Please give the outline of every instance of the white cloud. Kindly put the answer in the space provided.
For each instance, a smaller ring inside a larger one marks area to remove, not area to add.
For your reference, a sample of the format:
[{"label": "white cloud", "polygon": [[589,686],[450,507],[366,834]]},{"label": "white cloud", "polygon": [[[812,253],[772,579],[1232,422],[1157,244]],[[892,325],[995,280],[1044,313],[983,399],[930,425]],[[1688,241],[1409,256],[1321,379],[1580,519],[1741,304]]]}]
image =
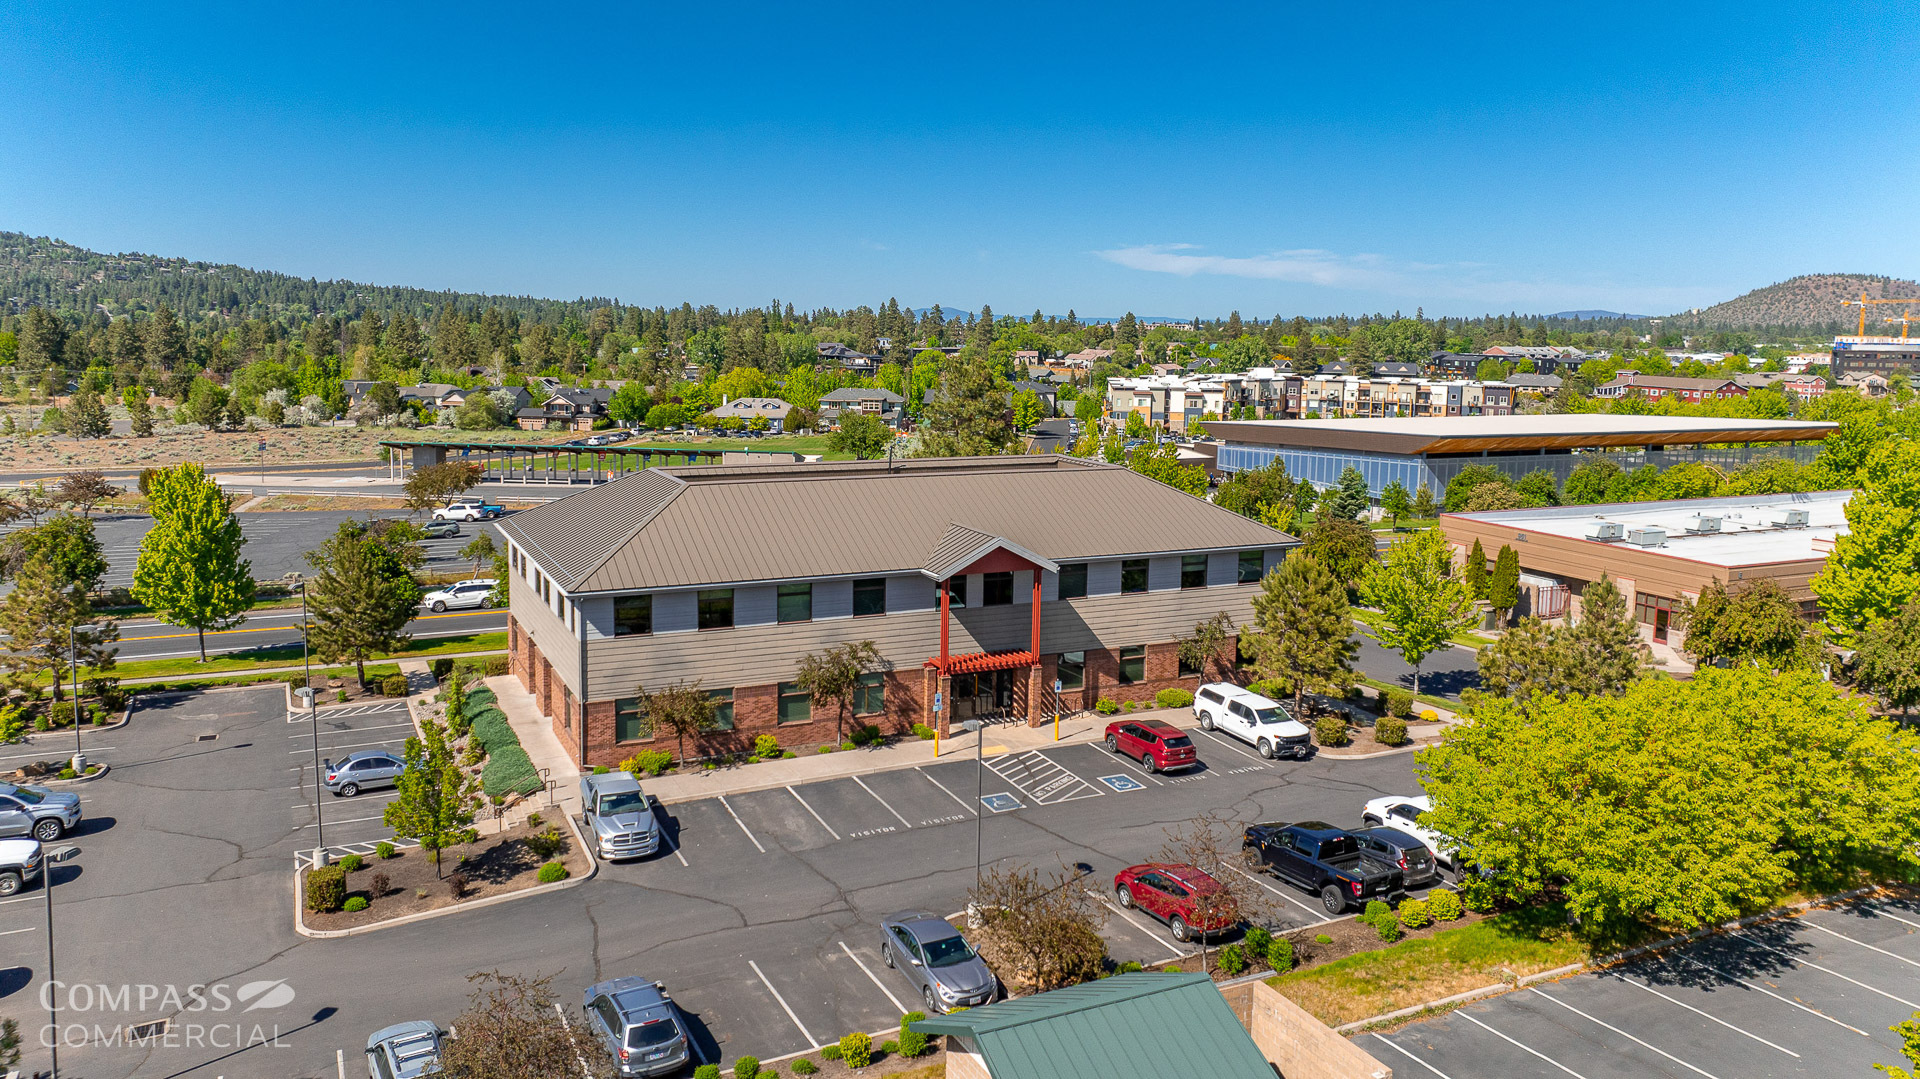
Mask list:
[{"label": "white cloud", "polygon": [[1193,244],[1165,244],[1136,246],[1096,252],[1099,257],[1128,268],[1187,276],[1207,274],[1282,281],[1342,288],[1382,288],[1397,283],[1397,276],[1381,257],[1372,255],[1342,256],[1323,250],[1305,249],[1242,257],[1186,253],[1201,250]]}]

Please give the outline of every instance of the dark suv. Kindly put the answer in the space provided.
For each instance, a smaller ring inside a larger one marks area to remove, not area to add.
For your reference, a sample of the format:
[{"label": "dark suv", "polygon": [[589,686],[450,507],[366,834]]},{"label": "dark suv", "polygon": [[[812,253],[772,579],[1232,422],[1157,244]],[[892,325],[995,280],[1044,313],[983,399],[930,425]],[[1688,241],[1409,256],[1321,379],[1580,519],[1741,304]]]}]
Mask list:
[{"label": "dark suv", "polygon": [[1432,853],[1420,839],[1391,827],[1373,827],[1358,830],[1352,833],[1360,842],[1362,851],[1377,859],[1397,865],[1403,873],[1405,888],[1425,887],[1441,880],[1438,864]]},{"label": "dark suv", "polygon": [[1109,723],[1106,729],[1105,744],[1108,751],[1137,759],[1147,772],[1191,768],[1199,763],[1194,745],[1185,732],[1161,720],[1127,720]]}]

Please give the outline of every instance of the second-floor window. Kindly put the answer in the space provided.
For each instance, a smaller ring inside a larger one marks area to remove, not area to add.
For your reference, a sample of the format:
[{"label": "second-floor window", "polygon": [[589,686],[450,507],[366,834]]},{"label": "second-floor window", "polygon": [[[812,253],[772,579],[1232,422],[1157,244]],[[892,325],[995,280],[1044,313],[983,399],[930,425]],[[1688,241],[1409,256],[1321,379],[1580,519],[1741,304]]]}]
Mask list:
[{"label": "second-floor window", "polygon": [[733,627],[733,589],[700,590],[697,595],[697,629],[704,630]]},{"label": "second-floor window", "polygon": [[1207,581],[1208,556],[1203,553],[1182,555],[1181,564],[1181,588],[1185,589],[1206,587]]},{"label": "second-floor window", "polygon": [[652,595],[618,596],[614,601],[614,636],[651,634]]},{"label": "second-floor window", "polygon": [[1059,599],[1084,598],[1087,594],[1087,563],[1061,565],[1058,573]]},{"label": "second-floor window", "polygon": [[1148,559],[1128,559],[1121,562],[1121,593],[1127,594],[1147,593],[1149,585]]},{"label": "second-floor window", "polygon": [[957,576],[949,579],[946,586],[949,598],[949,604],[951,608],[964,608],[967,604],[967,578],[963,576]]},{"label": "second-floor window", "polygon": [[886,614],[886,580],[882,578],[858,579],[853,582],[853,615],[857,617]]},{"label": "second-floor window", "polygon": [[1264,555],[1261,550],[1238,552],[1237,575],[1238,584],[1258,583],[1264,575]]},{"label": "second-floor window", "polygon": [[812,585],[808,583],[786,583],[778,586],[777,607],[777,619],[779,623],[792,623],[811,621],[812,600]]}]

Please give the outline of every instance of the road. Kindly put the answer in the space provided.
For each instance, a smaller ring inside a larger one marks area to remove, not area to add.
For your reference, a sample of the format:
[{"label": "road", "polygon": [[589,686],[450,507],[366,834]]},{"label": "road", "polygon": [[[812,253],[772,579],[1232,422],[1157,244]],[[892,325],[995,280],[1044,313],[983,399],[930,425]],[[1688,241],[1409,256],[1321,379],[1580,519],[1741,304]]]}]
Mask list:
[{"label": "road", "polygon": [[[1475,652],[1460,646],[1448,645],[1424,658],[1420,673],[1420,692],[1458,701],[1461,690],[1479,686],[1478,664]],[[1377,679],[1411,690],[1413,686],[1413,668],[1402,659],[1398,652],[1386,648],[1361,631],[1353,639],[1357,645],[1356,668]]]},{"label": "road", "polygon": [[[206,633],[206,643],[208,656],[298,645],[301,640],[299,607],[255,612],[242,625],[231,630]],[[199,655],[197,633],[192,629],[150,619],[122,621],[118,658],[121,662]],[[424,611],[405,630],[417,640],[506,630],[506,611],[497,609],[450,611],[438,614]]]}]

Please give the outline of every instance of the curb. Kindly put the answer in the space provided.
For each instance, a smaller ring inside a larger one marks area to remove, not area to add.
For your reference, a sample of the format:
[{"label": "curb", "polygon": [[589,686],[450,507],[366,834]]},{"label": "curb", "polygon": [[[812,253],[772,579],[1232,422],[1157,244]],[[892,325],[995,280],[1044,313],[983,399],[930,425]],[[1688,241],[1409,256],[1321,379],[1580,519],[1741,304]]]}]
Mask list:
[{"label": "curb", "polygon": [[105,777],[111,769],[110,765],[103,762],[98,764],[96,771],[90,774],[69,779],[48,779],[34,785],[44,786],[67,785],[74,785],[92,782]]},{"label": "curb", "polygon": [[550,884],[537,884],[533,887],[434,910],[415,913],[367,925],[338,930],[313,930],[304,924],[304,898],[301,887],[302,871],[297,869],[292,876],[294,889],[295,929],[302,936],[318,939],[331,939],[357,936],[380,930],[461,913],[466,911],[564,890],[581,885],[596,876],[600,863],[586,843],[579,829],[573,822],[570,814],[563,814],[576,841],[590,864],[585,874]]}]

